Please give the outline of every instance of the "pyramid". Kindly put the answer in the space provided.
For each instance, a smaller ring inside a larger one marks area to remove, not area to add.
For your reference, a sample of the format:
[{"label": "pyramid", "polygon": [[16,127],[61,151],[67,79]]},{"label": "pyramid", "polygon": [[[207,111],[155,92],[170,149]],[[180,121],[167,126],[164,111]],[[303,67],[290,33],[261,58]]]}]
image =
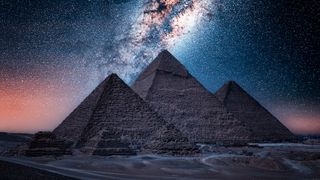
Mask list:
[{"label": "pyramid", "polygon": [[247,142],[250,133],[239,120],[235,119],[231,113],[228,113],[226,109],[220,101],[212,94],[203,87],[187,70],[176,58],[164,49],[156,58],[140,75],[135,82],[132,87],[135,91],[157,111],[166,121],[174,124],[184,135],[188,137],[190,141],[198,143],[222,143],[226,144],[231,143],[240,143]]},{"label": "pyramid", "polygon": [[129,155],[137,153],[139,151],[145,151],[157,153],[184,153],[193,151],[194,147],[188,140],[187,138],[182,136],[182,133],[173,126],[167,123],[142,99],[116,75],[112,73],[103,84],[103,90],[92,114],[86,126],[81,133],[80,139],[77,144],[77,148],[80,148],[84,153],[95,155]]},{"label": "pyramid", "polygon": [[292,139],[294,136],[282,123],[267,110],[251,96],[234,81],[229,81],[218,90],[215,94],[220,101],[227,107],[228,111],[233,113],[237,119],[241,120],[249,129],[252,133],[252,137],[251,141],[257,142],[261,142],[270,141],[272,142],[288,140]]},{"label": "pyramid", "polygon": [[28,156],[48,156],[52,155],[55,156],[70,155],[71,151],[67,148],[64,141],[62,140],[56,139],[56,135],[50,132],[39,132],[34,135],[34,136],[32,140],[29,144],[27,150],[26,148],[25,155]]},{"label": "pyramid", "polygon": [[63,121],[62,122],[58,127],[53,130],[53,133],[59,138],[60,138],[67,140],[73,147],[77,141],[78,141],[83,130],[87,124],[95,108],[100,97],[103,92],[106,85],[108,79],[106,79],[97,87],[91,92],[89,96],[85,98],[83,102]]}]

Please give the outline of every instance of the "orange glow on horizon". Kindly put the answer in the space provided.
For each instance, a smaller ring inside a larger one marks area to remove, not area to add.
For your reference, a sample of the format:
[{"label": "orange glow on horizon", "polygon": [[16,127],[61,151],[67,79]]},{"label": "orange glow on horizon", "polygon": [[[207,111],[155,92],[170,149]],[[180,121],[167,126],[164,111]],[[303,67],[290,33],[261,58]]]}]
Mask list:
[{"label": "orange glow on horizon", "polygon": [[306,115],[302,116],[296,116],[285,118],[283,122],[293,133],[298,134],[319,134],[320,132],[320,116],[309,116]]},{"label": "orange glow on horizon", "polygon": [[51,130],[57,126],[72,110],[74,105],[72,98],[70,98],[71,89],[67,87],[63,89],[54,88],[58,82],[51,81],[49,85],[48,82],[42,82],[22,81],[20,82],[14,82],[14,85],[8,85],[3,82],[0,82],[0,131],[11,132],[18,132],[33,133],[42,130]]}]

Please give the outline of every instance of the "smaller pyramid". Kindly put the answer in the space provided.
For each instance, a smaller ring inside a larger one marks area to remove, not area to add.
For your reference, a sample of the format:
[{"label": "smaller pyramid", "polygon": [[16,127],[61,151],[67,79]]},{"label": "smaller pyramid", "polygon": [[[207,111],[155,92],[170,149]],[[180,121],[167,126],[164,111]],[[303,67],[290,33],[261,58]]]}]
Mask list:
[{"label": "smaller pyramid", "polygon": [[55,134],[54,134],[50,132],[39,132],[34,135],[34,136],[28,147],[28,148],[25,152],[26,157],[27,156],[47,156],[51,155],[56,156],[70,155],[71,151],[66,147],[65,141],[57,139]]},{"label": "smaller pyramid", "polygon": [[294,136],[282,123],[267,110],[251,96],[242,88],[234,81],[229,81],[218,90],[215,94],[218,99],[224,104],[228,111],[234,114],[236,118],[243,122],[246,126],[252,132],[251,141],[256,142],[268,142],[283,141],[292,139]]},{"label": "smaller pyramid", "polygon": [[168,124],[154,111],[149,106],[145,101],[141,98],[115,74],[111,74],[106,80],[104,84],[104,89],[86,126],[83,130],[77,145],[84,153],[95,155],[130,155],[142,151],[146,151],[158,153],[183,153],[192,151],[194,147],[175,127]]}]

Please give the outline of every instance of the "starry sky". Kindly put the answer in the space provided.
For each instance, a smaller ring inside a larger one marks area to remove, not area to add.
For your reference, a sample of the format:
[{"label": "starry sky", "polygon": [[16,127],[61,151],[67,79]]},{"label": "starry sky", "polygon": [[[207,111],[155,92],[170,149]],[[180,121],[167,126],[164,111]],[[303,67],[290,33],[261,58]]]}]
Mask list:
[{"label": "starry sky", "polygon": [[137,76],[155,57],[162,49],[169,49],[207,89],[214,92],[228,80],[235,80],[292,131],[298,134],[320,134],[320,37],[320,3],[316,0],[301,1],[295,0],[146,0],[139,1],[129,0],[41,0],[14,0],[10,1],[0,0],[0,131],[21,132],[35,132],[41,130],[53,130],[110,72],[115,72],[130,85]]}]

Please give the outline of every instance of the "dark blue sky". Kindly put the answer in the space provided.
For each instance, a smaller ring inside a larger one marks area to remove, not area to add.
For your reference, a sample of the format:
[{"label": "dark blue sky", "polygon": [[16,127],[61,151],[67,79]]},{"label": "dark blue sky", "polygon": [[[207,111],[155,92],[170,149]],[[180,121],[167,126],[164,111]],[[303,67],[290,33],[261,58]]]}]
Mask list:
[{"label": "dark blue sky", "polygon": [[[110,72],[118,72],[129,84],[162,48],[168,48],[190,71],[202,83],[211,91],[215,91],[228,80],[235,80],[294,131],[304,133],[320,133],[320,73],[319,2],[315,0],[306,1],[272,0],[267,1],[239,0],[219,0],[198,11],[204,11],[207,16],[186,33],[176,39],[171,40],[174,46],[159,45],[165,31],[171,33],[172,29],[167,23],[160,26],[149,26],[147,38],[139,38],[135,32],[144,32],[144,21],[139,19],[139,15],[144,13],[144,3],[132,1],[93,0],[89,1],[43,1],[21,0],[19,1],[1,1],[0,8],[1,17],[0,36],[0,66],[1,96],[13,101],[20,97],[16,94],[28,89],[28,93],[40,93],[49,97],[50,106],[45,106],[42,110],[55,105],[62,105],[66,110],[58,110],[56,115],[45,116],[43,121],[57,122],[43,127],[49,129],[63,119],[64,116]],[[182,10],[178,3],[164,21],[166,23],[179,16]],[[4,123],[9,120],[7,112],[0,112],[0,117]],[[9,129],[2,123],[0,129]],[[8,128],[13,131],[21,129]],[[187,4],[191,1],[180,1]]]}]

